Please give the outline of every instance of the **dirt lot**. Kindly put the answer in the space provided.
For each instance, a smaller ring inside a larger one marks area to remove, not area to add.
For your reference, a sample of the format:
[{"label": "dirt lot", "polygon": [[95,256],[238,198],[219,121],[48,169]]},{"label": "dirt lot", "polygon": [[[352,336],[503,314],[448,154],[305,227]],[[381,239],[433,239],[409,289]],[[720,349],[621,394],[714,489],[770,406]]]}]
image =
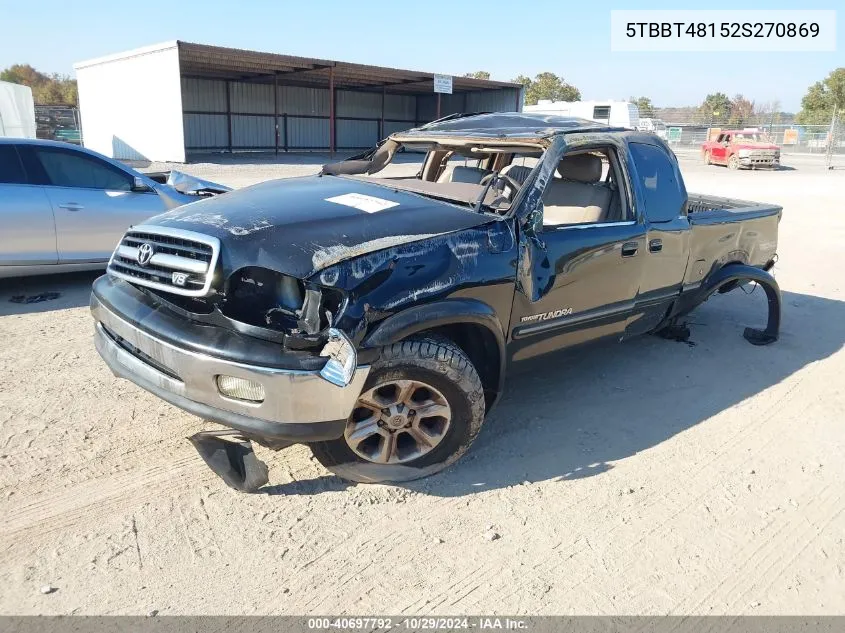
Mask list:
[{"label": "dirt lot", "polygon": [[[550,356],[511,376],[507,392],[469,456],[441,475],[405,486],[349,485],[326,473],[303,446],[261,455],[271,467],[271,486],[252,496],[230,491],[206,468],[184,437],[209,425],[112,376],[93,349],[86,296],[94,274],[0,282],[0,613],[189,614],[401,613],[596,614],[829,614],[845,612],[845,487],[845,283],[841,265],[845,241],[844,172],[826,172],[814,161],[797,162],[794,170],[748,173],[701,166],[691,157],[681,161],[690,190],[782,203],[785,207],[776,273],[785,293],[782,339],[770,347],[752,347],[741,336],[743,326],[763,324],[766,304],[761,290],[749,296],[737,292],[715,298],[692,315],[693,347],[652,337],[575,354]],[[305,157],[283,167],[273,162],[191,165],[185,170],[238,186],[268,178],[314,172],[315,160]],[[28,305],[9,303],[10,295],[61,291],[57,300]],[[39,589],[48,583],[58,590],[46,596]],[[502,538],[486,540],[488,529]]]}]

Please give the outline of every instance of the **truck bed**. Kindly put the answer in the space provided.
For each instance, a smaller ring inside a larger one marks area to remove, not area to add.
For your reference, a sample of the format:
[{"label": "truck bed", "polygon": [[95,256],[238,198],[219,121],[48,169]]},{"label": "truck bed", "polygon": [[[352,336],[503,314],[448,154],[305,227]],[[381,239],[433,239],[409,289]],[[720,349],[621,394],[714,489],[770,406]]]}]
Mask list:
[{"label": "truck bed", "polygon": [[768,266],[775,257],[777,245],[778,226],[783,208],[776,205],[691,193],[688,198],[688,216],[691,227],[690,256],[684,282],[685,286],[698,284],[712,272],[727,264],[737,262],[763,268]]},{"label": "truck bed", "polygon": [[749,217],[763,217],[780,215],[782,207],[775,205],[703,194],[688,194],[687,212],[691,222],[697,223],[725,221],[730,222],[738,221],[735,215],[739,214]]}]

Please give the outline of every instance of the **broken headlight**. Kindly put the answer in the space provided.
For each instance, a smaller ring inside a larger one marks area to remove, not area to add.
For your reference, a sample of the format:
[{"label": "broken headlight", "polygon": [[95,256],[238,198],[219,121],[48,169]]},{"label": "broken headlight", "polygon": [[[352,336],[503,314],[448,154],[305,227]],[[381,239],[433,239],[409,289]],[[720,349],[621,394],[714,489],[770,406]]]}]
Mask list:
[{"label": "broken headlight", "polygon": [[327,362],[320,372],[321,377],[334,384],[343,387],[350,383],[357,366],[357,354],[354,346],[347,336],[341,331],[331,327],[328,332],[328,339],[319,356],[328,357]]},{"label": "broken headlight", "polygon": [[260,267],[248,267],[236,271],[229,278],[221,310],[226,317],[252,325],[280,330],[293,334],[316,335],[331,326],[343,302],[343,294],[338,290],[306,283],[291,276]]}]

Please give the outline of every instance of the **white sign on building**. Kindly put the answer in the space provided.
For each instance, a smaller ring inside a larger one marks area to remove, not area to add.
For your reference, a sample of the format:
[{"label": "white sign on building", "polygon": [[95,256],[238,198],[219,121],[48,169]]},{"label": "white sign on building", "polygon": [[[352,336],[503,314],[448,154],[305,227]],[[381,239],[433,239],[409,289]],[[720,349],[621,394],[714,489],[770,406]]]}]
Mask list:
[{"label": "white sign on building", "polygon": [[448,75],[442,75],[434,74],[434,92],[439,93],[452,94],[452,76]]}]

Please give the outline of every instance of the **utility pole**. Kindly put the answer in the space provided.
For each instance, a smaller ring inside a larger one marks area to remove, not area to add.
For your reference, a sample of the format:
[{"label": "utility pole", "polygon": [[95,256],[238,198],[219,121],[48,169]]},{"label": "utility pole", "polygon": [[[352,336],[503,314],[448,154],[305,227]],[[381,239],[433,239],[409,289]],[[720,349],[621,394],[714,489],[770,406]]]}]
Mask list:
[{"label": "utility pole", "polygon": [[836,128],[838,109],[837,105],[834,104],[833,112],[829,131],[827,137],[826,160],[826,166],[829,170],[833,169],[832,158],[833,160],[833,149],[836,144]]}]

